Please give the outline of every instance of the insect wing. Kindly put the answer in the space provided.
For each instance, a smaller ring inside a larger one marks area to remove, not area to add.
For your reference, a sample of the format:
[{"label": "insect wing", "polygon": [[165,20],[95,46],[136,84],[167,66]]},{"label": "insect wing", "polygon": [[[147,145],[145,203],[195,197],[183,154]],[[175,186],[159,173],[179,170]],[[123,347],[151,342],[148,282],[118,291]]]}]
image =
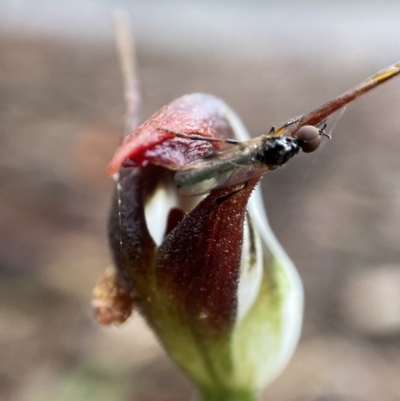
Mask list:
[{"label": "insect wing", "polygon": [[253,157],[261,140],[257,138],[243,143],[237,146],[235,145],[213,155],[190,163],[185,166],[175,174],[175,181],[177,185],[179,193],[183,195],[199,195],[207,193],[214,189],[226,187],[242,183],[264,174],[272,168],[263,163],[254,160]]}]

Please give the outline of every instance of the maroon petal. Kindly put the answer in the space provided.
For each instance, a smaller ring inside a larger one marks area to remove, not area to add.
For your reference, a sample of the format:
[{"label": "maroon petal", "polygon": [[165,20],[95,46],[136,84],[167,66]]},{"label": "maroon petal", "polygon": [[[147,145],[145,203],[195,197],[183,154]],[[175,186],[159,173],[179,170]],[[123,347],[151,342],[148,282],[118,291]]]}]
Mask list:
[{"label": "maroon petal", "polygon": [[159,129],[163,129],[186,134],[196,134],[208,137],[226,138],[234,136],[228,122],[224,116],[223,111],[226,106],[223,101],[213,96],[205,94],[193,94],[181,97],[162,108],[125,138],[122,144],[117,150],[106,171],[110,175],[114,173],[128,160],[133,161],[137,166],[141,166],[149,162],[169,168],[175,169],[212,150],[212,145],[206,142],[177,138],[172,134]]},{"label": "maroon petal", "polygon": [[250,182],[246,188],[236,191],[231,188],[226,188],[212,192],[167,236],[157,253],[156,270],[156,281],[158,290],[164,292],[164,298],[170,305],[171,312],[180,315],[200,336],[204,331],[205,337],[224,334],[234,325],[237,307],[237,292],[243,235],[243,227],[247,202],[252,190],[258,181],[257,179]]},{"label": "maroon petal", "polygon": [[152,165],[147,168],[125,169],[120,170],[120,175],[116,190],[113,197],[108,226],[109,241],[114,259],[114,263],[117,269],[123,285],[128,291],[134,290],[140,296],[143,289],[146,291],[148,280],[151,274],[155,258],[156,246],[149,232],[146,222],[144,206],[144,199],[146,195],[146,185],[151,174]]}]

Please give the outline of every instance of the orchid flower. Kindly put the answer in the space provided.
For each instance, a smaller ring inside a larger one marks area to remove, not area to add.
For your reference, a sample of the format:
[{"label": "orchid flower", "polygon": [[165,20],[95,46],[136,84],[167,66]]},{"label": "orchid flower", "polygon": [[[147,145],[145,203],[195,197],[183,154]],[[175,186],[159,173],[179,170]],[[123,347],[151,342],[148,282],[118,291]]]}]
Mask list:
[{"label": "orchid flower", "polygon": [[220,144],[174,137],[170,132],[199,135],[212,138],[235,138],[242,141],[248,139],[249,135],[237,115],[221,100],[210,95],[194,94],[181,97],[161,109],[126,137],[109,165],[108,174],[114,174],[116,187],[109,218],[109,239],[116,270],[108,271],[95,290],[93,304],[100,323],[122,323],[133,309],[140,312],[153,330],[168,354],[198,387],[201,400],[253,400],[260,389],[274,379],[285,366],[293,352],[300,334],[303,309],[303,295],[301,282],[294,266],[276,239],[268,223],[259,189],[255,189],[259,179],[252,179],[247,185],[218,189],[202,197],[184,197],[179,195],[172,175],[184,165],[219,148]]}]

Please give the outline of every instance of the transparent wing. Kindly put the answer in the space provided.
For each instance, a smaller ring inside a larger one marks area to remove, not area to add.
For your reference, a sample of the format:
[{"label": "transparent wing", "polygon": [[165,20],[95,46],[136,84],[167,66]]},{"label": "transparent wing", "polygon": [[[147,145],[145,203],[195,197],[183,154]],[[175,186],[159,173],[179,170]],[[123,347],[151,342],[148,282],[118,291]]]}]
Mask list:
[{"label": "transparent wing", "polygon": [[271,170],[271,167],[263,163],[254,160],[253,157],[261,142],[260,138],[256,138],[231,147],[216,153],[211,156],[197,160],[187,165],[175,173],[175,181],[180,194],[185,195],[200,195],[209,192],[214,189],[236,185],[260,176]]}]

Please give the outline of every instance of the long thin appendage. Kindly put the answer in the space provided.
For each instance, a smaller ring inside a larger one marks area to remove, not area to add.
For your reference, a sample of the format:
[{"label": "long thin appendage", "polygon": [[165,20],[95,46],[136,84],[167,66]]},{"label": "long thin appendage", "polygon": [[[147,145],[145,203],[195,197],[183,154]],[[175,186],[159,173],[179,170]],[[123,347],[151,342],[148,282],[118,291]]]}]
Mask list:
[{"label": "long thin appendage", "polygon": [[125,137],[131,133],[137,126],[139,122],[139,115],[140,99],[141,99],[136,71],[136,65],[134,39],[133,38],[128,16],[124,11],[118,10],[114,13],[114,20],[115,36],[116,42],[123,78],[125,101],[126,108],[124,126],[123,137]]},{"label": "long thin appendage", "polygon": [[341,95],[327,102],[321,106],[308,113],[295,118],[298,120],[293,124],[288,125],[287,123],[283,125],[276,130],[276,136],[286,135],[290,135],[304,125],[317,125],[333,113],[359,97],[392,78],[400,73],[400,62],[399,62],[377,73]]},{"label": "long thin appendage", "polygon": [[[123,138],[127,136],[138,125],[139,115],[140,93],[138,89],[138,83],[135,65],[135,52],[134,41],[130,26],[129,19],[125,12],[119,10],[114,13],[114,20],[115,38],[122,72],[125,100],[125,105],[126,109],[125,114],[123,134]],[[116,184],[116,190],[118,210],[119,230],[119,258],[122,254],[123,239],[122,234],[122,194],[123,188],[120,173],[115,173],[113,177]]]},{"label": "long thin appendage", "polygon": [[215,138],[207,137],[199,135],[193,135],[181,133],[162,128],[157,128],[158,130],[167,132],[177,137],[194,140],[198,140],[210,142],[221,142],[229,144],[239,145],[241,142],[235,139],[227,139]]}]

